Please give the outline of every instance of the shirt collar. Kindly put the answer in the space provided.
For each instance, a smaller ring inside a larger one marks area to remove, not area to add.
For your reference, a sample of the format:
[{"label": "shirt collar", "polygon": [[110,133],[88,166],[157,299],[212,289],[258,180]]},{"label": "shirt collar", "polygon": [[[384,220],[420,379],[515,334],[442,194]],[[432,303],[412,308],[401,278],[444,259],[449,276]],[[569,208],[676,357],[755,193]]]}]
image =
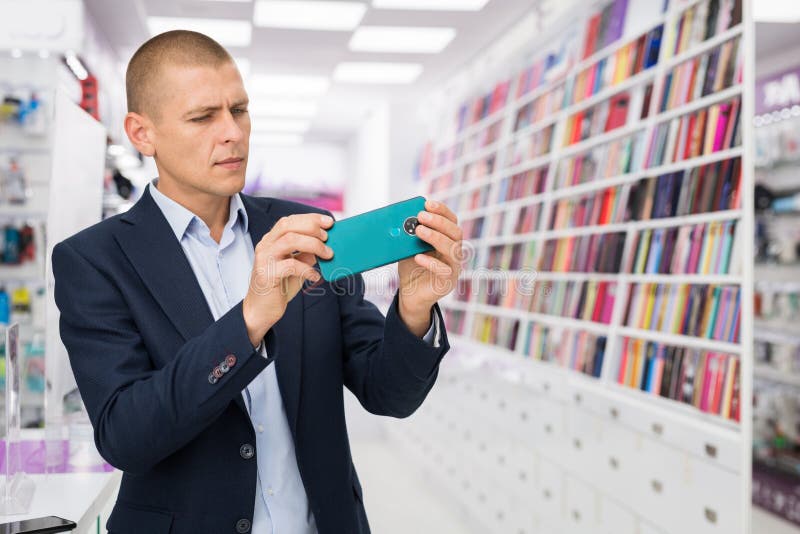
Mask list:
[{"label": "shirt collar", "polygon": [[[177,238],[180,242],[193,220],[201,221],[194,213],[167,196],[160,192],[156,186],[158,180],[154,179],[148,186],[151,196],[164,215]],[[232,227],[237,220],[241,221],[244,232],[247,232],[249,227],[249,221],[247,213],[240,195],[237,193],[231,197],[229,218],[226,227]]]}]

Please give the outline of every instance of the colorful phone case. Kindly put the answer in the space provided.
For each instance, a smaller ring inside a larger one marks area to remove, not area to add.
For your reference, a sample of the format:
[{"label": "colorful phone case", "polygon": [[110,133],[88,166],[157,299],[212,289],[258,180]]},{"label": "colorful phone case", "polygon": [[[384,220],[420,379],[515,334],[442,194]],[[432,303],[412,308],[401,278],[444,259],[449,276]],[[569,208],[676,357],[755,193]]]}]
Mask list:
[{"label": "colorful phone case", "polygon": [[414,233],[418,223],[416,217],[419,212],[424,210],[425,198],[420,196],[396,203],[335,222],[328,232],[328,239],[326,243],[334,252],[334,256],[329,260],[318,258],[321,273],[326,280],[331,281],[395,262],[420,253],[433,250],[432,246],[418,238]]}]

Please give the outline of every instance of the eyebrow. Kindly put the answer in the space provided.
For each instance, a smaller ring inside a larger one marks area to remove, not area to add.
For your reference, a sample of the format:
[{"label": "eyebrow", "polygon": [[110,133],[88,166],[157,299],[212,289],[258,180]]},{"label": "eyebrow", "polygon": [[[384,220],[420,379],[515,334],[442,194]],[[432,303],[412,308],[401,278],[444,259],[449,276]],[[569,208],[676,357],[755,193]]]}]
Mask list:
[{"label": "eyebrow", "polygon": [[[182,117],[186,118],[193,115],[201,114],[205,114],[218,111],[223,108],[221,106],[206,106],[193,109],[187,112]],[[231,108],[246,106],[250,103],[248,99],[242,99],[232,104]]]}]

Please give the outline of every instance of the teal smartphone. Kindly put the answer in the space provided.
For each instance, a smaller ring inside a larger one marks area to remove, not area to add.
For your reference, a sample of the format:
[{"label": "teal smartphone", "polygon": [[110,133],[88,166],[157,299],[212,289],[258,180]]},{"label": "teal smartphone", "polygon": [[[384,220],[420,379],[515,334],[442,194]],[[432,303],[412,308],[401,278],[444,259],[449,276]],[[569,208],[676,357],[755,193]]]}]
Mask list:
[{"label": "teal smartphone", "polygon": [[418,213],[424,210],[425,198],[420,196],[337,221],[328,231],[327,245],[333,250],[334,256],[329,260],[318,258],[321,274],[326,281],[333,281],[398,261],[434,249],[431,245],[423,241],[415,235]]}]

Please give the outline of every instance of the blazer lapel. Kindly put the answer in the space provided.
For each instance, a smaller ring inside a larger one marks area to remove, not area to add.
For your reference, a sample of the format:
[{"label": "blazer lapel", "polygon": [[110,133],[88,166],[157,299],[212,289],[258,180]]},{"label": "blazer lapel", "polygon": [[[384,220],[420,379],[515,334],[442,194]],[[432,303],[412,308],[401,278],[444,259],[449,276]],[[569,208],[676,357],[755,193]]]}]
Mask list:
[{"label": "blazer lapel", "polygon": [[[296,435],[301,387],[303,324],[303,294],[301,290],[289,303],[283,316],[272,328],[272,336],[267,336],[267,350],[270,356],[274,356],[274,361],[279,387],[292,432]],[[268,204],[266,208],[259,207],[258,203],[249,197],[242,194],[242,199],[248,215],[249,231],[254,247],[260,242],[263,237],[274,225],[281,216],[271,211],[272,203]]]},{"label": "blazer lapel", "polygon": [[142,197],[133,208],[124,214],[122,218],[129,225],[122,225],[115,237],[123,252],[128,258],[159,305],[184,339],[188,340],[202,333],[214,320],[201,288],[181,246],[163,214],[150,195],[146,188]]},{"label": "blazer lapel", "polygon": [[[176,329],[186,341],[199,335],[214,322],[212,313],[190,264],[166,219],[146,188],[141,199],[121,219],[129,224],[123,225],[115,237],[125,255],[134,267],[152,295]],[[242,396],[238,395],[234,401],[246,415],[247,411]]]}]

